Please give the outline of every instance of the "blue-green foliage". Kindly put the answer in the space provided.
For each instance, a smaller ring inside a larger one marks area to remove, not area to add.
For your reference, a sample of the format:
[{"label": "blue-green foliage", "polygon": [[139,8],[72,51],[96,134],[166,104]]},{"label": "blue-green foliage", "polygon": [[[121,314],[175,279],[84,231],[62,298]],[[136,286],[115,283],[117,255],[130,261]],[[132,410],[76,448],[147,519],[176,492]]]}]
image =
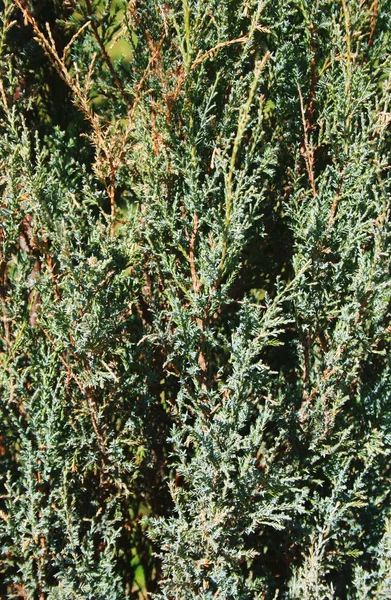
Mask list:
[{"label": "blue-green foliage", "polygon": [[[169,1],[53,3],[48,19],[32,3],[2,2],[1,109],[0,299],[2,306],[0,464],[1,597],[47,600],[145,598],[147,593],[160,600],[253,600],[389,599],[391,590],[389,478],[391,445],[390,324],[390,1],[328,0]],[[21,61],[15,48],[18,40],[42,50],[34,81],[29,58]],[[121,38],[132,48],[132,59],[113,62],[109,49]],[[54,107],[45,94],[62,80],[63,106]],[[14,91],[26,81],[22,97]]]}]

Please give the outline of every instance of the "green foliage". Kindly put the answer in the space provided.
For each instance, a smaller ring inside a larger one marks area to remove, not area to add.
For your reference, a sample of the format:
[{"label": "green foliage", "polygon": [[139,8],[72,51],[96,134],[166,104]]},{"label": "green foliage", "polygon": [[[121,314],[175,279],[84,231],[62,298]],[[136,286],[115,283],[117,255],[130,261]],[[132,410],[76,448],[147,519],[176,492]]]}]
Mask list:
[{"label": "green foliage", "polygon": [[1,160],[0,297],[2,307],[0,437],[0,597],[46,600],[146,598],[148,593],[157,599],[294,600],[389,598],[391,591],[389,469],[391,449],[390,318],[390,2],[347,0],[239,1],[173,0],[54,2],[7,1],[1,2]]}]

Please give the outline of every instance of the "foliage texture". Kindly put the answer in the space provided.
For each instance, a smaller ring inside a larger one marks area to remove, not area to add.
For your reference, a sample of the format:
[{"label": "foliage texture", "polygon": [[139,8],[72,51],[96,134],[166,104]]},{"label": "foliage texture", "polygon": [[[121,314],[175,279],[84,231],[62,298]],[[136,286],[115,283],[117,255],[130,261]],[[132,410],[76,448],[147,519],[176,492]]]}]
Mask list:
[{"label": "foliage texture", "polygon": [[390,246],[391,0],[105,0],[57,1],[3,0],[0,4],[0,291],[1,313],[0,368],[0,597],[33,600],[108,600],[154,598],[161,600],[366,600],[391,598],[391,401]]}]

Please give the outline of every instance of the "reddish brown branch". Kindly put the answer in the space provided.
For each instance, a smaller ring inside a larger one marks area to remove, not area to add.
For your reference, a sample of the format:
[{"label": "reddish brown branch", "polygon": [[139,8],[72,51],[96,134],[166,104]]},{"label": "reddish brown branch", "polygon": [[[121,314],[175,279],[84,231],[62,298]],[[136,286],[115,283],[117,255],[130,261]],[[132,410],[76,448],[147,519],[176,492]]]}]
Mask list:
[{"label": "reddish brown branch", "polygon": [[379,0],[374,0],[372,7],[373,7],[373,13],[371,19],[371,26],[370,33],[368,41],[368,47],[371,47],[373,43],[374,37],[379,11]]},{"label": "reddish brown branch", "polygon": [[305,112],[303,98],[300,87],[298,86],[302,119],[304,140],[304,146],[303,153],[306,165],[309,180],[313,196],[317,194],[316,190],[314,168],[314,150],[309,140],[308,131],[310,130],[310,126],[306,117]]}]

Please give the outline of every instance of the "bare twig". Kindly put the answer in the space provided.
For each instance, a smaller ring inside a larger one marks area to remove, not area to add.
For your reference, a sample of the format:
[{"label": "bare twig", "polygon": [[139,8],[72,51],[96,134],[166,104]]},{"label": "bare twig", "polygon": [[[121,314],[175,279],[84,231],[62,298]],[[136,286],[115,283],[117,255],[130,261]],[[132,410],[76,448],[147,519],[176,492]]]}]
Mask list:
[{"label": "bare twig", "polygon": [[374,37],[379,11],[379,0],[374,0],[372,7],[373,11],[371,17],[371,26],[370,33],[368,41],[368,46],[371,47],[373,43]]},{"label": "bare twig", "polygon": [[237,44],[247,43],[249,40],[248,36],[241,36],[241,37],[233,40],[229,40],[218,44],[204,53],[199,52],[198,56],[196,58],[193,62],[191,66],[191,70],[195,69],[195,68],[214,53],[217,52],[223,48],[226,47]]},{"label": "bare twig", "polygon": [[303,128],[304,142],[304,157],[306,165],[309,180],[313,196],[317,194],[316,190],[314,170],[314,150],[312,145],[309,140],[308,133],[309,128],[309,124],[306,118],[305,113],[303,98],[300,86],[298,86],[298,90],[300,101],[301,112]]},{"label": "bare twig", "polygon": [[197,273],[195,265],[195,243],[197,235],[198,230],[199,218],[197,214],[194,214],[193,223],[193,231],[191,237],[189,241],[189,258],[191,274],[193,286],[193,290],[195,294],[198,294],[200,288],[200,284],[198,280]]}]

